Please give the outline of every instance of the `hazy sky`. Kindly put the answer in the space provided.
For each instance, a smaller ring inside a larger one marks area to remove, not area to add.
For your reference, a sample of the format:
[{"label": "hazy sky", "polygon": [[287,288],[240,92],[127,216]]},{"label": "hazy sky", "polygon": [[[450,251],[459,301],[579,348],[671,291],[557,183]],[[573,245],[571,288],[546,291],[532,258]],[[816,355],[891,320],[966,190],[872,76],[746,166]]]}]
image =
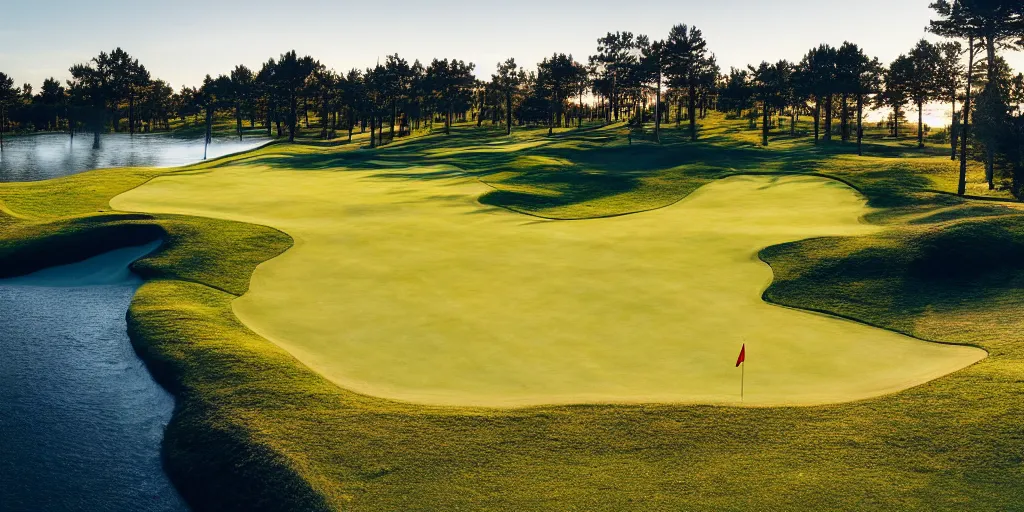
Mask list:
[{"label": "hazy sky", "polygon": [[[664,39],[673,24],[684,23],[699,26],[723,68],[781,59],[798,60],[809,48],[822,42],[837,45],[850,39],[887,63],[921,39],[931,14],[927,0],[860,0],[852,3],[827,0],[650,0],[643,2],[593,0],[433,1],[257,0],[50,0],[44,3],[27,0],[0,0],[4,3],[0,37],[0,70],[12,76],[18,84],[28,81],[37,87],[48,75],[66,79],[68,67],[119,46],[137,58],[157,77],[168,81],[175,87],[199,84],[205,74],[227,73],[237,63],[256,68],[264,61],[292,48],[338,70],[371,66],[380,57],[396,52],[409,60],[454,57],[476,63],[478,76],[489,76],[498,61],[511,57],[531,67],[552,52],[571,53],[581,61],[595,51],[596,39],[609,31],[624,30]],[[1024,58],[1018,53],[1006,56],[1015,69],[1024,69]]]}]

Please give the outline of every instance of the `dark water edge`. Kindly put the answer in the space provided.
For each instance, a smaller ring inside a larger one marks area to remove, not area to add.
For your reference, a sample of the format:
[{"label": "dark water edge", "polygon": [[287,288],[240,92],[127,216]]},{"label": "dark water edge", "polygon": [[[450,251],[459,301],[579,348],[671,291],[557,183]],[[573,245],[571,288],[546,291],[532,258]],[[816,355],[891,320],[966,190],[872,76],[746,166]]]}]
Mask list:
[{"label": "dark water edge", "polygon": [[[94,169],[118,167],[177,167],[201,161],[204,155],[204,138],[181,139],[168,134],[101,134],[99,148],[93,148],[93,133],[77,134],[73,139],[67,134],[49,133],[13,137],[5,140],[4,150],[0,156],[0,182],[17,182],[45,180],[75,174]],[[247,137],[241,141],[236,138],[216,138],[205,150],[207,158],[211,159],[255,148],[272,140],[264,137]]]},{"label": "dark water edge", "polygon": [[109,511],[172,512],[188,510],[164,472],[161,464],[160,445],[174,407],[174,398],[155,382],[133,350],[126,332],[126,310],[142,281],[128,270],[129,264],[156,248],[157,243],[113,251],[73,265],[51,268],[24,277],[0,281],[0,511]]}]

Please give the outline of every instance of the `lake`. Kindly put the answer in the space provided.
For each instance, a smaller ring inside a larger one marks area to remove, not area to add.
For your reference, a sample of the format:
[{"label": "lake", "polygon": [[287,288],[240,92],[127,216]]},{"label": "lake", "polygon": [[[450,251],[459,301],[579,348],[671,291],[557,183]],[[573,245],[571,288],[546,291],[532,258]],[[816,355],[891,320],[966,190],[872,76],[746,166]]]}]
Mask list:
[{"label": "lake", "polygon": [[127,269],[130,263],[155,249],[155,244],[118,250],[72,265],[57,267],[19,278],[0,281],[0,509],[7,511],[35,511],[40,510],[174,512],[188,510],[163,471],[159,447],[174,407],[174,398],[154,381],[131,347],[126,331],[126,310],[142,281]]},{"label": "lake", "polygon": [[[93,169],[117,167],[176,167],[203,160],[203,139],[183,139],[164,134],[103,134],[99,149],[93,149],[93,135],[88,133],[76,134],[73,141],[68,134],[54,134],[21,135],[4,139],[4,152],[0,157],[0,182],[34,181],[54,178],[74,174]],[[208,149],[208,158],[214,158],[258,147],[272,139],[257,137],[248,137],[241,141],[236,138],[216,138]]]}]

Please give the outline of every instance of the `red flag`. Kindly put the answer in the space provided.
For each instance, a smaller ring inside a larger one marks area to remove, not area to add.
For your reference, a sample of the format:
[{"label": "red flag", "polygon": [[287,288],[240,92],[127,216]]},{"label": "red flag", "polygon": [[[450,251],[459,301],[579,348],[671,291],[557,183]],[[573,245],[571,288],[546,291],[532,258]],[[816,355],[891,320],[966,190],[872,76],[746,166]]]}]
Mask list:
[{"label": "red flag", "polygon": [[745,343],[744,343],[739,354],[736,364],[736,367],[738,367],[743,363],[745,362]]}]

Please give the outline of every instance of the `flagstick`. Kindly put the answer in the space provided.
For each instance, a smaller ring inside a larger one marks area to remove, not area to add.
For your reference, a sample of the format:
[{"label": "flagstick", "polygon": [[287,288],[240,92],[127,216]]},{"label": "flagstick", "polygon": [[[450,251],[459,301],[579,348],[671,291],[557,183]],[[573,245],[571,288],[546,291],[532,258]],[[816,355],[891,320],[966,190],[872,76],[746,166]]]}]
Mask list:
[{"label": "flagstick", "polygon": [[742,364],[741,371],[741,402],[743,401],[744,395],[745,373],[745,360]]}]

